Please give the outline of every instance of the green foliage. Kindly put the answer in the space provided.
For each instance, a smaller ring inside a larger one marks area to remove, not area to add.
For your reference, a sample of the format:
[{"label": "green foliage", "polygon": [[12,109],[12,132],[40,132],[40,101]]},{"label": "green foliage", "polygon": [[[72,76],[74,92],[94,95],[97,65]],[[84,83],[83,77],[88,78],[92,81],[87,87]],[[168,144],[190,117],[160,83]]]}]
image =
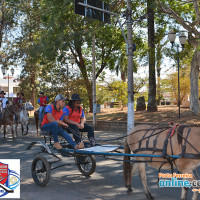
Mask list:
[{"label": "green foliage", "polygon": [[109,90],[110,90],[112,95],[112,99],[115,101],[121,101],[123,105],[127,104],[128,102],[128,97],[127,99],[128,95],[127,93],[128,89],[128,86],[126,82],[120,81],[114,81],[110,83],[107,86]]},{"label": "green foliage", "polygon": [[[162,80],[162,91],[171,94],[172,100],[175,99],[178,103],[178,72],[174,72],[176,73],[168,74],[166,79]],[[180,70],[180,99],[181,103],[182,101],[185,96],[190,94],[190,73],[188,69],[188,67],[186,67]]]}]

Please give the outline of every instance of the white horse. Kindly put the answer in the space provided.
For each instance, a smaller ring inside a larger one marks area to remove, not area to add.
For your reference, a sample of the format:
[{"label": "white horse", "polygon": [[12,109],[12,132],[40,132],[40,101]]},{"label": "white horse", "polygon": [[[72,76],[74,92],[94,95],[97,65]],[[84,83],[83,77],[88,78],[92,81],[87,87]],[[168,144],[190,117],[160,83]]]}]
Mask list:
[{"label": "white horse", "polygon": [[[17,112],[17,120],[14,121],[16,121],[15,130],[17,136],[17,130],[18,124],[21,124],[22,134],[23,135],[27,135],[28,134],[29,126],[28,128],[29,122],[28,124],[29,120],[29,115],[28,111],[30,111],[34,110],[34,108],[32,104],[31,103],[31,102],[26,101],[28,102],[24,103],[19,112],[18,114]],[[24,125],[26,128],[26,133],[24,134]]]}]

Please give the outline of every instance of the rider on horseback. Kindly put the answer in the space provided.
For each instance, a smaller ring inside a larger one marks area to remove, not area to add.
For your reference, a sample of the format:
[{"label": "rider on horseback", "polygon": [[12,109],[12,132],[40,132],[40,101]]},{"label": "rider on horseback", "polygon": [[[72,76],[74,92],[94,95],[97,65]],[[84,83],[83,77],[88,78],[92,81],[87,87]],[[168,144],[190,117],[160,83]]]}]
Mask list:
[{"label": "rider on horseback", "polygon": [[68,125],[67,124],[63,122],[63,112],[62,108],[65,104],[65,97],[62,95],[60,94],[56,96],[55,101],[56,102],[51,105],[48,105],[45,109],[45,114],[43,120],[41,124],[42,130],[53,133],[52,134],[54,139],[54,147],[59,150],[63,148],[62,147],[59,142],[58,139],[58,135],[60,135],[65,138],[66,141],[75,149],[79,149],[84,147],[83,141],[78,144],[74,141],[73,140],[70,136],[62,127],[68,127]]},{"label": "rider on horseback", "polygon": [[14,99],[14,103],[18,105],[20,107],[22,107],[23,103],[25,103],[25,101],[26,101],[24,97],[24,93],[22,92],[20,92],[18,97]]},{"label": "rider on horseback", "polygon": [[9,103],[7,98],[3,96],[7,93],[4,93],[4,91],[1,91],[0,94],[0,120],[4,119],[3,118],[3,114],[5,109],[8,104]]},{"label": "rider on horseback", "polygon": [[38,99],[38,104],[40,104],[39,113],[39,119],[41,123],[42,118],[42,114],[44,110],[47,105],[49,100],[47,96],[44,96],[44,92],[40,92],[40,97]]},{"label": "rider on horseback", "polygon": [[[14,99],[13,103],[17,105],[19,105],[17,106],[21,109],[23,105],[24,102],[25,104],[25,100],[26,101],[24,97],[24,93],[22,92],[18,93],[19,96],[18,97]],[[16,124],[18,121],[18,117],[16,113],[15,114],[15,120]]]}]

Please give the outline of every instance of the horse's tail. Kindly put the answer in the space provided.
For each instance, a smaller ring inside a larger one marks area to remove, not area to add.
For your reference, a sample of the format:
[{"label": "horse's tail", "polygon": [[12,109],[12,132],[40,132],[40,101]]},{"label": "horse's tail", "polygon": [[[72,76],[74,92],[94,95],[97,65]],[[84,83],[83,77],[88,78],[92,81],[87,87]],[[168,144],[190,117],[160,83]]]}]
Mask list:
[{"label": "horse's tail", "polygon": [[[130,161],[130,156],[124,156],[123,171],[124,178],[125,182],[125,187],[129,188],[128,189],[128,192],[132,191],[131,187],[132,175],[132,165]],[[130,154],[131,152],[131,151],[128,144],[127,139],[126,137],[124,149],[125,150],[125,154]]]}]

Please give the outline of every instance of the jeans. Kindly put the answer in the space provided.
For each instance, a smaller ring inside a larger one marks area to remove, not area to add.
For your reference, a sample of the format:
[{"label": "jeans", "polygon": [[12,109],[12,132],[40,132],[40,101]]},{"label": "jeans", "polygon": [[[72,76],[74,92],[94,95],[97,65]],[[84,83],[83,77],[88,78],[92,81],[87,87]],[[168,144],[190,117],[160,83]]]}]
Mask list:
[{"label": "jeans", "polygon": [[80,142],[81,140],[79,131],[86,132],[88,133],[88,138],[94,138],[94,130],[92,126],[86,123],[85,122],[84,127],[83,129],[78,129],[78,127],[76,125],[72,124],[68,124],[69,127],[76,131],[74,134],[72,131],[73,135],[73,136],[76,142]]},{"label": "jeans", "polygon": [[41,106],[39,109],[39,119],[41,122],[42,113],[45,108],[45,106]]},{"label": "jeans", "polygon": [[72,148],[75,148],[76,144],[77,145],[75,141],[73,141],[73,139],[71,137],[63,128],[59,127],[57,122],[55,121],[47,124],[45,124],[42,126],[42,130],[44,130],[48,132],[51,132],[54,139],[54,142],[59,142],[58,139],[58,135],[60,135],[69,143]]}]

